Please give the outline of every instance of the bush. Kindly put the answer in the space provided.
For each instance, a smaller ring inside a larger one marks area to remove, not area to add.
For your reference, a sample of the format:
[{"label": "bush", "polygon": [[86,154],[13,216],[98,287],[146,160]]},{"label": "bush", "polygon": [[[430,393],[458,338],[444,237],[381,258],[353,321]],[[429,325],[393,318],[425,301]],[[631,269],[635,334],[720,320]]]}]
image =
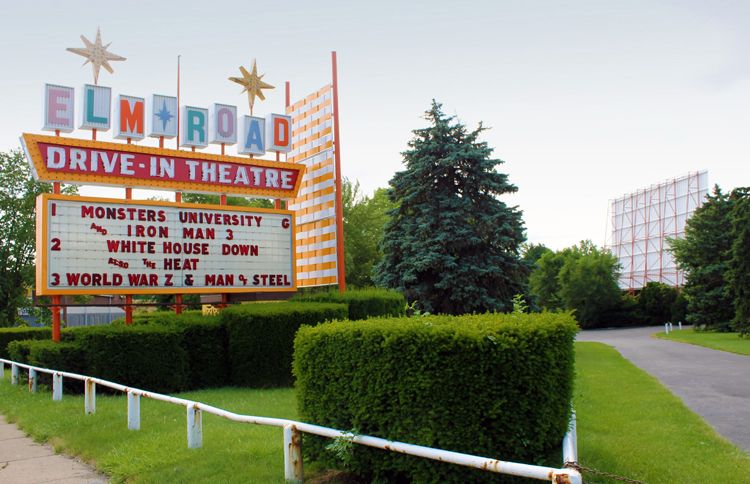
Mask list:
[{"label": "bush", "polygon": [[182,333],[183,343],[187,356],[189,388],[196,389],[225,386],[229,383],[228,337],[225,325],[220,322],[218,316],[204,316],[192,313],[186,313],[173,319]]},{"label": "bush", "polygon": [[678,290],[671,286],[657,282],[648,282],[641,290],[638,297],[639,308],[645,323],[657,325],[672,321],[672,308],[676,301],[678,296]]},{"label": "bush", "polygon": [[229,343],[229,363],[231,370],[231,383],[240,386],[261,387],[290,386],[293,381],[291,368],[295,333],[301,325],[312,325],[330,320],[345,319],[347,315],[347,306],[343,304],[284,302],[239,305],[227,308],[221,312],[220,319],[226,326]]},{"label": "bush", "polygon": [[[8,346],[8,352],[12,360],[43,368],[82,374],[86,368],[83,362],[84,353],[81,347],[75,343],[61,343],[50,340],[20,340],[11,342]],[[64,379],[64,388],[66,393],[81,393],[83,389],[83,384],[76,380]],[[40,384],[51,385],[51,376],[40,372],[37,379]]]},{"label": "bush", "polygon": [[127,327],[109,326],[78,328],[64,332],[65,340],[72,340],[82,348],[85,354],[86,374],[114,382],[147,390],[163,393],[188,389],[188,359],[187,352],[183,346],[183,335],[179,328],[174,326],[155,326],[148,325]]},{"label": "bush", "polygon": [[[432,316],[422,318],[374,319],[358,323],[338,322],[300,329],[295,341],[294,372],[297,379],[297,397],[301,420],[325,426],[422,445],[483,456],[492,456],[512,461],[539,462],[556,452],[567,429],[574,376],[573,341],[578,328],[570,313],[542,313],[538,314],[489,314],[454,317]],[[366,478],[393,481],[438,482],[466,482],[491,479],[489,475],[431,461],[354,446],[350,469]],[[333,456],[323,450],[325,439],[306,437],[305,450],[328,466],[337,466]]]},{"label": "bush", "polygon": [[377,288],[346,291],[343,295],[335,291],[315,292],[297,295],[292,298],[293,301],[308,302],[321,302],[344,303],[348,305],[348,320],[358,320],[381,316],[400,316],[404,314],[406,301],[403,295],[399,291]]},{"label": "bush", "polygon": [[9,342],[20,340],[38,340],[51,339],[51,329],[47,328],[15,327],[17,328],[4,328],[0,329],[0,358],[9,359],[9,354],[7,349]]}]

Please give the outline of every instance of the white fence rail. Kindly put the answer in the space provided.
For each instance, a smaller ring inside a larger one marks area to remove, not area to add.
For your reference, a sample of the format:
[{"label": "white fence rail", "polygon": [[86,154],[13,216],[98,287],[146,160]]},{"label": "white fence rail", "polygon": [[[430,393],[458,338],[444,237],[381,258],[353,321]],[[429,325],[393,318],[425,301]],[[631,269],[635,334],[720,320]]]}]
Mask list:
[{"label": "white fence rail", "polygon": [[[581,484],[582,480],[580,473],[571,467],[556,468],[511,462],[476,456],[357,434],[286,419],[242,415],[202,403],[134,388],[89,376],[37,367],[0,358],[0,378],[5,378],[5,364],[11,365],[11,384],[18,384],[20,368],[28,370],[29,391],[37,392],[38,373],[51,374],[53,383],[52,397],[56,402],[63,399],[63,377],[84,382],[84,413],[90,415],[96,413],[96,386],[100,385],[125,393],[127,397],[127,426],[129,430],[140,430],[140,397],[147,398],[184,406],[187,410],[187,444],[189,448],[200,448],[202,444],[202,413],[206,412],[236,422],[279,427],[283,429],[285,476],[286,481],[302,483],[303,479],[303,465],[301,447],[301,434],[305,433],[330,438],[342,438],[357,444],[488,471],[557,483]],[[562,442],[563,460],[566,466],[578,464],[575,414],[573,413],[568,431]]]}]

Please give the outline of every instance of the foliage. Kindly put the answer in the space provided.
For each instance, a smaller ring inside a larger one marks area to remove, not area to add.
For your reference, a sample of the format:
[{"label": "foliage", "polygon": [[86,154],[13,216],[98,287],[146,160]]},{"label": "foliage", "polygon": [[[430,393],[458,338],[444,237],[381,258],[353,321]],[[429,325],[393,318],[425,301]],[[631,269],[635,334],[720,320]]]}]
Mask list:
[{"label": "foliage", "polygon": [[380,316],[399,316],[404,314],[405,308],[405,300],[402,294],[397,291],[379,288],[364,288],[366,289],[347,290],[343,295],[335,290],[321,291],[295,295],[291,300],[305,302],[327,302],[348,304],[348,320],[357,320]]},{"label": "foliage", "polygon": [[71,341],[78,345],[85,354],[85,369],[89,375],[130,386],[163,393],[182,390],[188,387],[189,376],[187,350],[183,347],[183,335],[179,328],[167,326],[149,325],[126,327],[108,326],[73,328],[63,332],[65,341]]},{"label": "foliage", "polygon": [[739,188],[732,191],[730,198],[734,202],[730,216],[731,220],[732,245],[727,263],[727,273],[726,278],[728,282],[735,312],[731,327],[743,337],[750,332],[750,188]]},{"label": "foliage", "polygon": [[9,354],[7,348],[9,344],[14,341],[27,340],[35,339],[36,340],[47,340],[51,339],[51,328],[45,328],[16,327],[18,328],[0,328],[0,358],[9,359]]},{"label": "foliage", "polygon": [[173,318],[175,324],[181,332],[183,345],[187,357],[188,379],[188,388],[197,389],[226,386],[229,382],[228,337],[225,325],[220,322],[218,316],[202,316],[197,312],[187,312]]},{"label": "foliage", "polygon": [[727,331],[734,315],[732,293],[727,287],[726,278],[732,246],[731,216],[733,201],[716,185],[712,194],[707,196],[705,203],[687,220],[684,239],[670,239],[671,250],[679,268],[686,271],[686,283],[683,291],[688,304],[686,321],[696,327],[706,327]]},{"label": "foliage", "polygon": [[472,131],[442,112],[441,105],[434,101],[426,115],[431,126],[413,131],[414,136],[403,154],[406,170],[394,174],[388,190],[389,199],[398,206],[391,213],[385,228],[382,247],[384,256],[376,268],[376,283],[403,291],[409,301],[418,300],[427,311],[434,313],[457,314],[490,310],[509,311],[513,295],[523,292],[529,270],[519,254],[524,237],[521,213],[516,207],[509,207],[496,197],[517,191],[505,175],[495,169],[503,161],[491,157],[493,149],[478,138],[484,129],[481,125]]},{"label": "foliage", "polygon": [[358,180],[353,182],[345,178],[342,184],[342,201],[344,225],[345,262],[347,286],[366,287],[374,285],[372,277],[374,267],[382,259],[382,252],[379,246],[383,236],[383,230],[388,218],[387,213],[395,207],[389,199],[386,190],[382,188],[376,190],[371,198],[361,194]]},{"label": "foliage", "polygon": [[673,307],[677,301],[678,295],[678,290],[671,286],[657,282],[648,282],[640,291],[638,297],[638,305],[641,317],[646,324],[663,324],[667,322],[671,322],[676,323],[681,320],[673,318]]},{"label": "foliage", "polygon": [[599,249],[590,241],[582,241],[579,245],[567,248],[557,252],[545,252],[540,258],[530,277],[531,292],[540,305],[546,310],[574,310],[577,318],[583,327],[592,327],[612,322],[612,316],[625,314],[623,310],[628,301],[622,299],[621,292],[617,284],[619,265],[616,258],[608,251]]},{"label": "foliage", "polygon": [[560,289],[560,296],[566,308],[575,310],[576,318],[583,328],[595,327],[598,321],[605,312],[617,305],[620,300],[621,292],[617,283],[619,264],[616,257],[608,251],[599,249],[589,242],[583,242],[578,246],[572,248],[572,255],[566,259],[564,264],[559,273]]},{"label": "foliage", "polygon": [[[80,345],[68,342],[56,342],[48,340],[20,340],[11,342],[8,346],[8,351],[11,360],[40,367],[82,374],[85,370],[84,353]],[[82,383],[76,380],[64,379],[64,392],[69,393],[80,393],[84,390]],[[39,384],[51,385],[52,379],[50,375],[40,372],[37,376]]]},{"label": "foliage", "polygon": [[513,307],[512,314],[520,314],[527,313],[529,309],[528,305],[527,305],[523,294],[518,294],[513,297],[512,301]]},{"label": "foliage", "polygon": [[571,249],[567,249],[557,252],[550,251],[543,253],[537,261],[529,279],[530,290],[532,295],[539,306],[550,311],[560,310],[565,306],[560,295],[560,285],[558,276],[565,262],[566,257],[570,255]]},{"label": "foliage", "polygon": [[[28,289],[34,286],[35,229],[36,225],[35,208],[37,194],[51,192],[52,188],[51,184],[38,182],[34,180],[28,163],[20,149],[4,153],[0,152],[0,326],[15,326],[18,320],[18,309],[27,305],[25,294]],[[66,187],[64,193],[76,193],[76,187]]]},{"label": "foliage", "polygon": [[544,254],[551,253],[554,252],[543,244],[535,244],[523,244],[523,258],[530,266],[534,267]]},{"label": "foliage", "polygon": [[[264,208],[273,208],[274,204],[270,200],[261,198],[227,197],[227,205],[232,206]],[[187,193],[183,193],[182,197],[182,201],[186,203],[193,203],[219,205],[220,203],[220,196],[211,194]]]},{"label": "foliage", "polygon": [[321,303],[284,302],[280,303],[268,303],[248,304],[229,307],[221,312],[220,319],[226,326],[228,337],[228,354],[232,385],[259,387],[287,386],[292,384],[292,357],[295,334],[300,326],[317,324],[326,321],[346,318],[348,310],[345,304]]},{"label": "foliage", "polygon": [[[573,384],[573,342],[577,327],[571,315],[566,313],[488,314],[455,317],[449,316],[373,319],[356,323],[339,322],[301,328],[295,341],[294,369],[301,420],[341,429],[357,429],[358,433],[477,455],[500,456],[511,461],[536,462],[557,449],[567,428]],[[399,478],[416,482],[471,482],[488,476],[439,463],[358,447],[353,450],[351,469],[366,477],[397,482]],[[334,467],[339,463],[323,450],[326,442],[313,438],[305,441],[305,450]]]}]

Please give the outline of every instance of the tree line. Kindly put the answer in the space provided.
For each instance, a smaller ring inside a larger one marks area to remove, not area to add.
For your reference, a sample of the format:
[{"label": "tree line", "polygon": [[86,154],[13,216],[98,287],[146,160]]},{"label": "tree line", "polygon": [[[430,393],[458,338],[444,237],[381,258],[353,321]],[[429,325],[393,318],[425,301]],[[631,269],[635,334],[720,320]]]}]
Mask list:
[{"label": "tree line", "polygon": [[[555,252],[541,245],[526,244],[521,210],[502,201],[501,197],[518,190],[498,168],[503,162],[481,138],[484,126],[469,129],[454,117],[446,115],[435,100],[425,114],[427,127],[416,129],[402,156],[405,168],[394,175],[387,188],[378,189],[370,196],[363,194],[358,182],[345,179],[342,187],[347,285],[354,287],[381,286],[402,290],[413,310],[450,314],[519,310],[572,310],[583,327],[686,321],[702,327],[743,329],[750,325],[750,225],[750,189],[736,189],[726,195],[718,188],[688,222],[685,239],[671,241],[677,264],[688,273],[684,292],[659,283],[648,283],[637,295],[625,293],[618,286],[619,265],[614,255],[588,241]],[[34,181],[20,151],[0,154],[0,325],[14,325],[20,307],[28,306],[26,291],[34,285],[34,200],[37,194],[51,190],[50,185]],[[271,206],[269,201],[230,197],[229,205]],[[185,194],[185,202],[218,203],[218,197]]]}]

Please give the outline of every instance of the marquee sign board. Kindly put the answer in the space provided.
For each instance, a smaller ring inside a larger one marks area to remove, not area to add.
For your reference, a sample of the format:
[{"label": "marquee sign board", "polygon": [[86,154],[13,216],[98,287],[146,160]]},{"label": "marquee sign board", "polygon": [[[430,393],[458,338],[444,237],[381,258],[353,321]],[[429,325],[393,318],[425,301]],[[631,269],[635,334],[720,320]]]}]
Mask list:
[{"label": "marquee sign board", "polygon": [[58,181],[94,185],[107,185],[195,192],[220,193],[266,197],[287,198],[295,196],[299,188],[305,168],[302,164],[287,163],[134,145],[30,134],[23,134],[21,141],[36,178],[42,181]]},{"label": "marquee sign board", "polygon": [[291,211],[253,208],[149,201],[135,201],[47,194],[37,197],[37,294],[44,295],[86,294],[165,294],[296,291],[294,217]]}]

